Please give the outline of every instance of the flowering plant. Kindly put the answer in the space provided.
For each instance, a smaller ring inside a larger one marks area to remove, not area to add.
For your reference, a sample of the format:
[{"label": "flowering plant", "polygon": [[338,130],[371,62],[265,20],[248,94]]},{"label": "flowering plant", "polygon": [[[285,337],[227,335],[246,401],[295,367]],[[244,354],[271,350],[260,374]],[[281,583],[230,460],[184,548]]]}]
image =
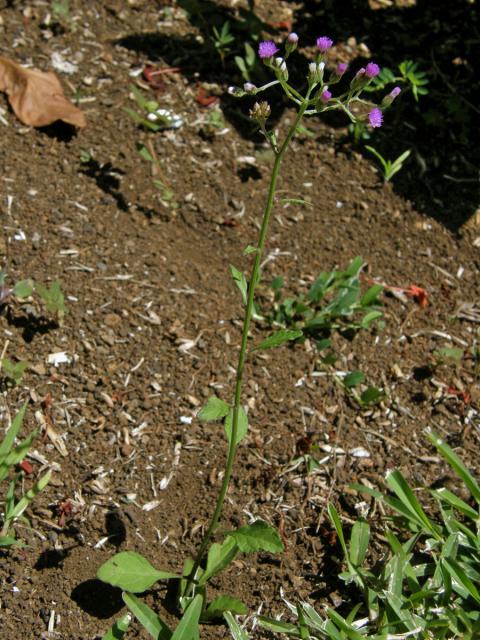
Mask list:
[{"label": "flowering plant", "polygon": [[[275,201],[276,186],[283,158],[304,116],[337,109],[343,110],[352,121],[357,121],[352,109],[356,102],[368,107],[368,122],[373,128],[381,126],[384,110],[399,93],[395,90],[386,96],[381,105],[372,104],[361,97],[363,91],[381,69],[372,61],[356,73],[346,90],[334,96],[331,87],[340,82],[347,70],[347,65],[340,62],[325,81],[326,54],[334,43],[328,36],[321,36],[316,40],[317,54],[307,69],[305,96],[289,84],[287,58],[297,49],[299,38],[294,32],[286,39],[284,56],[277,56],[280,50],[273,41],[260,42],[258,55],[275,76],[274,80],[260,87],[247,82],[242,89],[233,88],[229,91],[236,96],[254,95],[264,92],[271,86],[279,84],[287,96],[297,107],[297,114],[281,144],[273,132],[267,131],[267,121],[272,111],[267,101],[255,102],[250,113],[274,151],[275,157],[258,239],[254,245],[248,245],[243,253],[254,257],[250,278],[234,266],[230,267],[233,280],[240,291],[244,308],[242,333],[237,365],[233,400],[227,402],[213,395],[197,415],[200,421],[223,421],[228,447],[223,480],[211,519],[195,558],[187,558],[180,574],[175,574],[158,570],[139,554],[132,552],[118,553],[101,566],[97,574],[100,579],[123,589],[125,602],[131,611],[155,638],[198,638],[198,623],[224,616],[235,637],[236,623],[231,613],[247,613],[247,607],[235,597],[221,595],[209,603],[207,599],[207,586],[211,579],[225,569],[238,555],[260,551],[274,553],[283,551],[282,541],[276,530],[265,522],[258,520],[225,533],[222,540],[211,544],[212,537],[218,534],[218,526],[232,475],[235,457],[239,445],[248,432],[248,417],[242,402],[242,388],[244,368],[248,356],[252,351],[274,348],[302,336],[302,330],[280,329],[255,346],[250,348],[248,337],[254,310],[255,292],[261,278],[260,268],[271,215]],[[148,590],[156,581],[175,578],[179,583],[179,605],[184,614],[174,633],[159,617],[133,594]]]}]

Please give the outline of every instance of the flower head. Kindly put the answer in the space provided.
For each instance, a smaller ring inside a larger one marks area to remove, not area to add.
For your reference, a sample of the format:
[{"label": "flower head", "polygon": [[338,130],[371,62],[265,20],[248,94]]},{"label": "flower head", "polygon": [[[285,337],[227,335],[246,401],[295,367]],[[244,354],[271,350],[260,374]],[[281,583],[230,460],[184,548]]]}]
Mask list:
[{"label": "flower head", "polygon": [[381,110],[377,106],[370,111],[368,115],[368,119],[370,124],[373,128],[378,128],[382,126],[383,120],[383,114]]},{"label": "flower head", "polygon": [[259,44],[258,50],[258,54],[261,59],[268,59],[273,57],[279,50],[273,41],[264,41]]},{"label": "flower head", "polygon": [[332,95],[330,91],[326,88],[325,88],[321,94],[320,96],[320,100],[324,103],[327,103],[332,97]]},{"label": "flower head", "polygon": [[325,53],[327,51],[331,48],[333,44],[333,40],[330,38],[326,36],[322,36],[318,38],[317,37],[316,44],[317,47],[321,53]]},{"label": "flower head", "polygon": [[257,91],[257,87],[252,83],[248,82],[245,82],[243,86],[244,91],[248,94],[252,94],[256,92]]},{"label": "flower head", "polygon": [[264,125],[266,120],[270,116],[271,112],[270,105],[265,100],[261,102],[256,102],[253,107],[250,111],[249,114],[252,119],[256,120],[260,123]]},{"label": "flower head", "polygon": [[366,67],[365,71],[365,75],[370,79],[371,79],[377,76],[380,72],[380,68],[377,64],[373,62],[369,62]]}]

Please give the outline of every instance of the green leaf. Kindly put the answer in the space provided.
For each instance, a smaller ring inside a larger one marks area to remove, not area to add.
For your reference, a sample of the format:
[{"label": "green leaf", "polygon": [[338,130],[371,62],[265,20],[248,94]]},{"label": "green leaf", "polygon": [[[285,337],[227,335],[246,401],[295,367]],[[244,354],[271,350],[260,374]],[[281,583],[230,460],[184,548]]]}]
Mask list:
[{"label": "green leaf", "polygon": [[125,603],[145,629],[155,640],[170,640],[172,633],[170,629],[147,605],[134,595],[129,593],[123,593],[122,597]]},{"label": "green leaf", "polygon": [[4,439],[0,445],[0,461],[9,453],[11,449],[19,431],[22,425],[27,406],[27,403],[25,402],[20,410],[16,415],[4,438]]},{"label": "green leaf", "polygon": [[130,624],[131,620],[131,615],[128,613],[123,616],[123,617],[116,621],[113,625],[102,638],[102,640],[122,640]]},{"label": "green leaf", "polygon": [[[235,445],[237,445],[246,435],[248,431],[248,418],[242,406],[239,407],[237,428],[236,432]],[[227,439],[230,444],[232,436],[233,420],[234,410],[230,409],[228,414],[225,420],[224,427]]]},{"label": "green leaf", "polygon": [[249,640],[248,634],[238,623],[234,617],[230,612],[226,611],[223,615],[229,627],[230,633],[233,639],[234,640]]},{"label": "green leaf", "polygon": [[149,150],[148,150],[146,146],[140,143],[137,143],[137,150],[140,156],[147,161],[151,163],[155,161]]},{"label": "green leaf", "polygon": [[376,310],[372,310],[363,317],[360,324],[361,324],[361,328],[366,329],[368,329],[371,324],[371,323],[380,318],[383,316],[383,312]]},{"label": "green leaf", "polygon": [[271,287],[273,291],[277,291],[281,289],[284,285],[284,279],[279,276],[272,278],[272,280],[270,286]]},{"label": "green leaf", "polygon": [[303,335],[302,330],[295,330],[283,329],[274,333],[268,337],[259,344],[252,350],[263,350],[280,346],[285,343],[293,340],[297,339]]},{"label": "green leaf", "polygon": [[350,560],[354,566],[358,567],[363,563],[368,549],[370,529],[369,524],[360,520],[355,522],[352,528],[350,540]]},{"label": "green leaf", "polygon": [[148,560],[138,553],[131,551],[118,553],[108,560],[98,569],[97,574],[98,579],[129,592],[138,593],[145,591],[151,587],[154,583],[160,580],[175,578],[180,578],[176,574],[155,569]]},{"label": "green leaf", "polygon": [[229,534],[236,542],[240,550],[244,553],[250,553],[258,551],[266,551],[272,553],[276,553],[283,552],[284,548],[283,544],[277,530],[261,520],[256,520],[253,524],[244,526]]},{"label": "green leaf", "polygon": [[434,432],[429,432],[428,435],[429,439],[467,487],[477,503],[480,505],[480,487],[472,475],[465,466],[462,461],[452,449]]},{"label": "green leaf", "polygon": [[255,617],[256,619],[262,627],[274,633],[282,633],[290,635],[299,636],[299,630],[297,625],[279,620],[273,619],[260,615]]},{"label": "green leaf", "polygon": [[439,360],[452,360],[455,364],[459,365],[464,355],[464,350],[458,347],[445,347],[433,352],[434,354]]},{"label": "green leaf", "polygon": [[369,404],[373,404],[383,399],[386,395],[384,391],[378,388],[371,386],[369,386],[361,395],[360,397],[362,404],[368,405]]},{"label": "green leaf", "polygon": [[247,293],[248,287],[246,279],[244,274],[234,266],[230,264],[230,271],[234,281],[241,293],[243,302],[246,306],[247,302]]},{"label": "green leaf", "polygon": [[23,497],[22,497],[9,514],[8,519],[13,520],[20,517],[25,510],[33,499],[45,488],[49,481],[51,476],[51,471],[48,471],[44,476],[37,481],[31,489],[27,491]]},{"label": "green leaf", "polygon": [[201,595],[196,595],[192,602],[183,615],[170,640],[195,640],[198,636],[198,625],[203,603]]},{"label": "green leaf", "polygon": [[355,370],[344,377],[343,382],[344,386],[348,388],[352,388],[364,382],[365,382],[365,375],[361,371]]},{"label": "green leaf", "polygon": [[388,486],[397,496],[406,513],[409,514],[411,519],[422,527],[426,531],[430,534],[437,540],[443,540],[436,528],[427,516],[421,505],[412,490],[403,476],[398,470],[394,470],[386,476],[386,481]]},{"label": "green leaf", "polygon": [[350,277],[352,277],[357,276],[363,265],[363,260],[361,256],[356,256],[352,261],[345,271],[345,276]]},{"label": "green leaf", "polygon": [[363,295],[360,300],[360,304],[362,307],[366,307],[376,303],[378,303],[378,298],[379,294],[383,291],[383,286],[379,284],[375,284],[370,287]]},{"label": "green leaf", "polygon": [[207,608],[202,618],[205,621],[217,618],[221,618],[224,612],[230,612],[239,615],[245,615],[249,612],[247,606],[239,599],[231,596],[221,595],[214,599]]},{"label": "green leaf", "polygon": [[[467,591],[469,595],[473,597],[477,604],[480,604],[480,594],[473,582],[472,582],[458,562],[452,558],[445,558],[443,562],[447,567],[456,584],[462,587]],[[461,592],[460,595],[464,595]]]},{"label": "green leaf", "polygon": [[222,543],[213,543],[210,547],[208,554],[206,567],[204,572],[198,580],[198,584],[201,585],[205,584],[209,579],[223,570],[231,563],[238,553],[239,549],[235,541],[229,534]]},{"label": "green leaf", "polygon": [[24,546],[22,542],[10,536],[1,536],[0,534],[0,549],[1,547],[5,547],[7,548],[14,545],[20,546]]},{"label": "green leaf", "polygon": [[258,250],[257,247],[250,245],[248,245],[243,251],[243,255],[248,255],[252,253],[254,253]]},{"label": "green leaf", "polygon": [[28,279],[17,282],[13,288],[13,295],[17,298],[22,299],[31,296],[34,290],[34,283],[32,279]]},{"label": "green leaf", "polygon": [[327,512],[332,523],[333,524],[342,547],[344,554],[346,560],[349,561],[349,555],[340,518],[337,511],[335,507],[332,503],[329,503],[327,507]]},{"label": "green leaf", "polygon": [[197,416],[200,421],[216,421],[221,419],[227,415],[230,410],[230,406],[219,398],[215,396],[211,396],[208,400],[206,405],[200,411]]}]

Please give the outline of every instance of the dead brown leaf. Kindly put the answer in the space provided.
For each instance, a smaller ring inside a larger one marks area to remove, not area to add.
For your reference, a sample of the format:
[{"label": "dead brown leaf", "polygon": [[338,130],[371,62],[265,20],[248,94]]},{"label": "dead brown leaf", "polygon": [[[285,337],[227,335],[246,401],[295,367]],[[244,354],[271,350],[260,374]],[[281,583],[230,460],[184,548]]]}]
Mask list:
[{"label": "dead brown leaf", "polygon": [[20,121],[29,126],[40,127],[46,126],[56,121],[60,120],[80,128],[86,126],[86,119],[84,113],[70,102],[65,96],[59,80],[53,72],[44,72],[34,69],[27,69],[4,57],[0,56],[0,90],[7,94],[11,107]]}]

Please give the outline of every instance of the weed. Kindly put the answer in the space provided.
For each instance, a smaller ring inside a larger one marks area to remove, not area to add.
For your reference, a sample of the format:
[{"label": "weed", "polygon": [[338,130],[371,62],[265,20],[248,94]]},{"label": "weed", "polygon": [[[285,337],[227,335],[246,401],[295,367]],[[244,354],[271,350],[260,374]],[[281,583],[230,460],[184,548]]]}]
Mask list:
[{"label": "weed", "polygon": [[[0,533],[0,548],[20,544],[16,538],[13,526],[16,520],[22,520],[28,524],[28,520],[23,515],[25,510],[33,499],[43,490],[50,480],[50,470],[45,474],[18,500],[15,495],[16,489],[24,473],[21,469],[19,472],[14,472],[14,477],[10,481],[5,495],[4,504],[3,522]],[[13,473],[15,465],[19,465],[28,453],[37,434],[36,430],[17,445],[14,444],[22,425],[27,406],[26,402],[12,422],[0,446],[0,483]]]},{"label": "weed", "polygon": [[346,616],[329,607],[322,616],[309,603],[287,604],[297,621],[290,623],[259,616],[260,624],[271,631],[296,637],[335,640],[360,640],[366,637],[376,640],[408,638],[439,640],[461,639],[475,640],[480,632],[480,575],[478,571],[480,560],[480,540],[478,536],[478,524],[480,520],[480,486],[453,450],[436,433],[428,432],[428,438],[449,465],[461,484],[468,488],[472,498],[468,503],[446,488],[433,489],[429,492],[438,505],[438,515],[433,519],[427,515],[413,490],[399,471],[391,471],[385,480],[391,493],[385,495],[362,484],[352,485],[354,489],[367,494],[390,509],[395,515],[388,518],[385,533],[388,550],[385,558],[373,567],[369,567],[367,555],[371,534],[367,521],[358,520],[353,524],[348,541],[339,515],[332,503],[327,509],[343,553],[345,568],[339,575],[344,584],[353,586],[359,601],[354,604],[351,597],[348,604],[351,608]]},{"label": "weed", "polygon": [[396,173],[402,169],[404,163],[408,158],[410,156],[411,150],[407,150],[399,156],[393,161],[384,159],[383,157],[377,150],[370,146],[366,145],[365,148],[369,151],[380,161],[383,171],[383,177],[385,182],[389,182]]},{"label": "weed", "polygon": [[[98,569],[97,576],[104,581],[123,590],[123,598],[129,609],[153,637],[192,640],[199,638],[198,622],[225,617],[234,637],[244,638],[232,614],[245,614],[248,608],[234,595],[219,594],[213,601],[209,600],[207,591],[210,581],[231,564],[238,555],[260,552],[279,553],[284,549],[279,533],[266,522],[259,519],[219,535],[219,522],[231,480],[238,446],[248,433],[248,417],[242,402],[243,374],[247,358],[253,351],[274,348],[301,337],[305,332],[343,325],[345,318],[351,327],[368,327],[381,313],[373,308],[382,287],[374,285],[361,297],[358,276],[363,263],[359,257],[343,272],[322,273],[310,290],[305,307],[295,310],[301,317],[301,327],[282,327],[255,345],[250,346],[249,333],[255,310],[255,294],[261,279],[261,265],[281,167],[286,152],[304,117],[334,110],[342,110],[353,123],[357,120],[351,108],[360,100],[370,108],[366,118],[372,128],[382,125],[382,111],[388,104],[379,107],[360,98],[363,91],[379,71],[374,62],[367,66],[368,73],[363,77],[355,76],[347,90],[333,98],[330,88],[341,78],[338,73],[332,74],[328,81],[324,80],[325,54],[333,43],[328,37],[317,38],[317,57],[309,64],[305,93],[301,93],[290,84],[286,59],[297,47],[298,35],[290,34],[285,45],[284,57],[277,56],[279,50],[274,42],[260,42],[258,55],[275,79],[261,87],[246,83],[243,89],[231,89],[233,96],[256,95],[275,85],[280,85],[287,97],[297,108],[297,113],[281,142],[266,126],[271,110],[267,101],[255,102],[250,114],[269,144],[275,157],[258,238],[255,244],[247,246],[245,252],[253,262],[249,278],[234,265],[230,265],[231,276],[239,291],[244,312],[242,334],[236,372],[233,398],[229,402],[212,395],[197,416],[203,422],[223,422],[228,451],[222,482],[211,519],[195,557],[186,559],[180,572],[174,573],[157,569],[144,557],[132,551],[117,553]],[[183,614],[175,630],[171,630],[136,594],[151,588],[159,580],[176,580],[178,585],[178,605]],[[151,113],[158,107],[144,103],[143,107]],[[317,308],[324,297],[332,295],[324,307]],[[354,320],[351,316],[358,311],[360,319]]]}]

